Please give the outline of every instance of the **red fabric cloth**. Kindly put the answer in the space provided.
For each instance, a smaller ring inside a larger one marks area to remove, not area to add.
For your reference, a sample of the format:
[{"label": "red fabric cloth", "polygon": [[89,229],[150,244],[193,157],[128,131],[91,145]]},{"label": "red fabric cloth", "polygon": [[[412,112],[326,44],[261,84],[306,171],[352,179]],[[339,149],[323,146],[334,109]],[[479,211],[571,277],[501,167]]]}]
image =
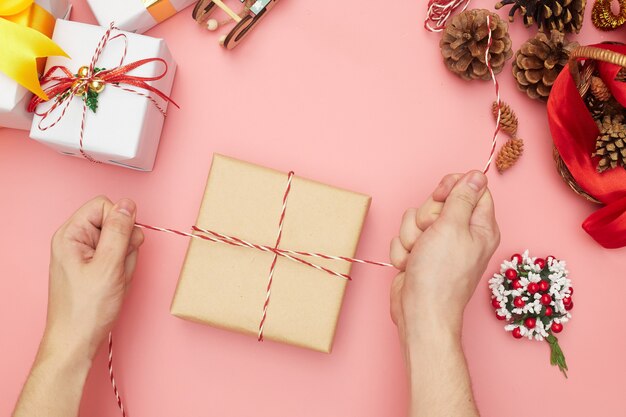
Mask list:
[{"label": "red fabric cloth", "polygon": [[[626,246],[626,170],[620,167],[600,173],[596,172],[597,158],[591,158],[599,131],[578,91],[567,66],[566,66],[553,85],[548,102],[548,117],[554,143],[566,165],[579,185],[587,192],[606,205],[592,214],[582,224],[583,229],[605,248],[617,248]],[[621,67],[603,62],[597,62],[599,74],[617,100],[626,108],[626,83],[614,80]],[[626,55],[626,45],[599,44],[592,46],[611,50]]]}]

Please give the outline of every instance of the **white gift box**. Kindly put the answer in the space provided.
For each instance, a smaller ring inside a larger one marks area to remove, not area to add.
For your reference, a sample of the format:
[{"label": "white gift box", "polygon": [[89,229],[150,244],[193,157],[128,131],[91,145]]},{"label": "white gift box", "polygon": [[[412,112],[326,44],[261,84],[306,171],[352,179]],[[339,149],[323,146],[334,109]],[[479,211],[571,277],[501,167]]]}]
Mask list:
[{"label": "white gift box", "polygon": [[[99,95],[97,112],[86,109],[82,138],[82,150],[92,158],[102,162],[145,171],[152,171],[164,121],[164,116],[156,105],[147,97],[124,90],[114,85],[107,85]],[[31,138],[49,146],[64,154],[80,156],[81,125],[85,106],[82,97],[74,96],[62,118],[56,123],[62,104],[44,120],[38,114],[34,117],[30,134]],[[102,27],[69,21],[58,21],[52,38],[73,58],[52,57],[47,60],[46,69],[56,65],[66,67],[74,74],[82,67],[90,64],[95,50],[107,29]],[[172,87],[176,65],[164,40],[136,34],[114,30],[112,37],[120,33],[126,34],[127,50],[123,65],[147,58],[160,58],[167,62],[168,70],[162,79],[146,82],[169,97]],[[110,39],[95,65],[100,68],[111,69],[118,67],[124,50],[124,38]],[[163,62],[151,62],[128,72],[129,76],[156,77],[164,71]],[[52,107],[54,99],[37,106],[36,113],[43,113]],[[163,110],[167,110],[167,102],[152,94]],[[151,93],[136,87],[126,86],[145,94]]]},{"label": "white gift box", "polygon": [[177,12],[195,3],[198,0],[86,0],[99,24],[103,26],[107,26],[112,22],[122,30],[139,33],[143,33],[170,16],[166,11]]},{"label": "white gift box", "polygon": [[[32,95],[28,90],[20,85],[15,81],[4,74],[0,72],[0,127],[5,127],[25,130],[29,130],[31,125],[33,116],[26,109]],[[35,0],[37,4],[49,12],[55,17],[64,19],[68,18],[71,10],[71,5],[68,0]]]}]

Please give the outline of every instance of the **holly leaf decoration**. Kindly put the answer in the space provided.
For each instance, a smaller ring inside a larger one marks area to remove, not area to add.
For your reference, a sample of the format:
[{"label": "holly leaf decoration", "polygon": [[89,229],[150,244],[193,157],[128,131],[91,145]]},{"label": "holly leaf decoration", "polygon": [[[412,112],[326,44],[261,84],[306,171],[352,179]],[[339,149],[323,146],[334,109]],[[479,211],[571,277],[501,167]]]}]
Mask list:
[{"label": "holly leaf decoration", "polygon": [[90,89],[88,89],[86,93],[83,96],[85,103],[88,108],[95,113],[97,111],[98,105],[98,99],[99,93],[95,92]]}]

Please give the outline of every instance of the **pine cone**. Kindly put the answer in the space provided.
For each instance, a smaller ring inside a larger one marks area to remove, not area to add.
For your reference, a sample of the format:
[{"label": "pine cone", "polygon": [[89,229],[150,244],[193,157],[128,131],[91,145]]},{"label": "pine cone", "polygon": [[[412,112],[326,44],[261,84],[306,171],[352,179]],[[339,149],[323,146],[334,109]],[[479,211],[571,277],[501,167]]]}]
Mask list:
[{"label": "pine cone", "polygon": [[578,46],[578,42],[569,42],[561,32],[551,31],[549,39],[546,34],[540,33],[523,44],[520,49],[516,52],[513,64],[513,73],[519,89],[526,92],[529,97],[546,101],[548,97],[553,84],[560,72],[567,63],[572,50]]},{"label": "pine cone", "polygon": [[508,5],[514,4],[509,13],[509,21],[513,22],[515,14],[518,10],[523,17],[524,26],[528,27],[535,23],[538,27],[540,32],[555,30],[561,32],[578,33],[582,26],[586,0],[502,0],[495,5],[496,10]]},{"label": "pine cone", "polygon": [[626,168],[626,128],[623,115],[618,115],[614,116],[605,116],[602,121],[596,121],[600,132],[596,142],[596,149],[592,156],[600,158],[597,166],[597,170],[600,174],[608,169],[613,169],[619,166]]},{"label": "pine cone", "polygon": [[588,93],[584,98],[585,103],[592,116],[595,121],[600,121],[606,116],[614,116],[626,113],[626,109],[624,109],[621,105],[614,97],[610,97],[608,101],[601,101],[592,94]]},{"label": "pine cone", "polygon": [[594,120],[601,120],[604,116],[605,109],[606,105],[606,102],[598,100],[593,94],[587,94],[585,98],[585,103]]},{"label": "pine cone", "polygon": [[600,77],[593,76],[591,80],[590,90],[593,96],[600,101],[606,102],[611,98],[611,94],[608,87]]},{"label": "pine cone", "polygon": [[474,9],[465,11],[454,16],[444,30],[440,44],[441,51],[445,64],[449,70],[466,80],[477,79],[490,80],[490,74],[485,61],[485,54],[488,43],[488,37],[487,16],[490,16],[492,35],[492,44],[489,50],[491,66],[495,74],[502,72],[505,61],[512,56],[511,41],[508,32],[508,25],[499,16],[484,9]]},{"label": "pine cone", "polygon": [[[514,137],[516,135],[518,127],[518,118],[514,112],[507,103],[500,101],[500,128],[505,132]],[[497,102],[492,103],[492,112],[495,119],[497,120],[498,113],[498,109]]]},{"label": "pine cone", "polygon": [[512,138],[507,141],[500,149],[496,158],[496,166],[499,172],[501,173],[506,170],[513,166],[521,156],[523,152],[523,140],[519,138]]}]

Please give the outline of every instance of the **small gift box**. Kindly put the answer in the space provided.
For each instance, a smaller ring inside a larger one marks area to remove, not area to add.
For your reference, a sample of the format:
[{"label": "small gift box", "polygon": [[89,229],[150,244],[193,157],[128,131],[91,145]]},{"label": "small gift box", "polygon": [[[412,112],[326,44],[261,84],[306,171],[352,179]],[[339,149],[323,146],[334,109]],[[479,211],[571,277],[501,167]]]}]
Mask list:
[{"label": "small gift box", "polygon": [[[30,129],[33,116],[27,110],[31,94],[25,86],[36,92],[38,85],[37,78],[44,66],[45,60],[41,57],[35,66],[35,59],[46,53],[62,53],[61,49],[32,32],[38,32],[50,38],[52,34],[57,18],[68,18],[71,10],[71,6],[68,0],[38,0],[34,2],[27,0],[15,0],[11,2],[0,2],[0,126],[25,130]],[[20,53],[16,54],[17,49]]]},{"label": "small gift box", "polygon": [[33,120],[30,137],[65,154],[82,156],[89,160],[114,164],[134,169],[148,171],[152,170],[157,151],[176,66],[164,40],[103,27],[67,21],[58,21],[52,38],[72,57],[52,57],[48,60],[42,85],[52,100],[44,102],[34,97],[30,107],[36,114]]},{"label": "small gift box", "polygon": [[100,25],[107,26],[113,21],[120,29],[132,32],[142,33],[172,16],[187,7],[195,3],[197,0],[87,0],[87,2]]},{"label": "small gift box", "polygon": [[[370,202],[370,197],[219,155],[215,154],[194,232],[199,239],[191,239],[170,312],[178,317],[222,328],[324,352],[330,353],[351,263],[308,256],[304,253],[320,253],[346,257],[354,256]],[[274,248],[285,251],[292,258],[275,255]],[[249,246],[240,246],[239,242],[246,242]],[[220,239],[217,243],[207,240]]]}]

